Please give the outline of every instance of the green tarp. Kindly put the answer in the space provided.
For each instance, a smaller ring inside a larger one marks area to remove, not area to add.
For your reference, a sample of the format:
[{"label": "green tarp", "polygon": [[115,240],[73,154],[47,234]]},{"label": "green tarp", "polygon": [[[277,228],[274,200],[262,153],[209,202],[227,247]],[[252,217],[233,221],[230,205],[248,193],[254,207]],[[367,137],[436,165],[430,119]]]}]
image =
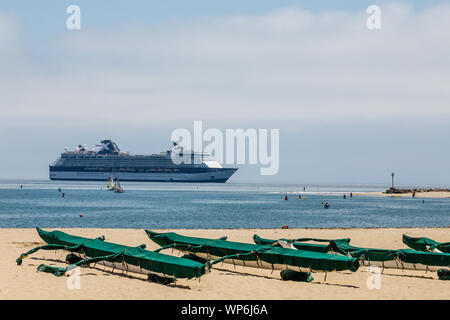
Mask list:
[{"label": "green tarp", "polygon": [[349,270],[354,272],[358,269],[359,265],[358,259],[332,254],[328,254],[316,252],[295,250],[278,247],[270,247],[263,245],[259,245],[228,241],[223,239],[209,239],[183,236],[175,233],[157,233],[149,230],[145,230],[150,239],[162,247],[171,247],[185,252],[194,253],[204,253],[224,259],[231,259],[247,261],[256,261],[260,260],[273,265],[278,264],[304,268],[308,268],[312,270],[329,271],[336,271]]},{"label": "green tarp", "polygon": [[[421,264],[427,266],[450,266],[450,254],[446,253],[425,252],[408,249],[400,249],[396,250],[386,249],[380,249],[356,247],[349,244],[350,239],[340,239],[336,240],[316,239],[312,240],[312,241],[316,241],[320,240],[329,242],[328,246],[316,244],[315,245],[296,242],[302,239],[308,239],[305,241],[311,241],[311,238],[298,238],[297,241],[292,243],[294,247],[303,250],[308,250],[309,247],[314,251],[318,250],[317,246],[324,252],[335,252],[347,256],[363,259],[369,261],[390,261],[398,259],[399,262],[417,264]],[[254,239],[256,243],[265,243],[272,246],[277,240],[264,239],[254,234]]]},{"label": "green tarp", "polygon": [[[329,251],[329,242],[333,240],[326,239],[306,238],[290,239],[286,239],[282,238],[281,240],[286,242],[290,242],[296,249],[310,251],[326,253]],[[265,239],[260,237],[256,234],[254,234],[253,239],[256,244],[263,245],[272,245],[279,246],[277,240]],[[327,242],[326,246],[322,244],[308,243],[309,241],[322,242]],[[344,239],[349,243],[350,239]]]},{"label": "green tarp", "polygon": [[426,252],[422,252],[410,249],[402,249],[398,250],[397,249],[399,260],[405,263],[420,264],[430,266],[435,266],[450,267],[450,254],[442,253]]},{"label": "green tarp", "polygon": [[[376,261],[387,261],[395,259],[395,250],[374,249],[355,247],[349,244],[350,240],[349,238],[332,240],[330,239],[304,238],[298,238],[296,239],[281,239],[279,240],[290,242],[297,250],[303,250],[326,253],[329,252],[335,252],[344,255],[349,255],[356,258],[364,258],[365,260]],[[266,239],[262,238],[255,234],[253,237],[255,243],[259,244],[272,245],[278,242],[276,240]],[[307,243],[310,241],[319,242],[328,242],[327,245],[311,243]]]},{"label": "green tarp", "polygon": [[332,240],[329,245],[329,251],[336,252],[345,255],[349,255],[353,257],[363,258],[364,260],[373,261],[390,261],[395,259],[398,254],[398,250],[381,249],[367,248],[355,247],[350,245],[348,241],[344,240]]},{"label": "green tarp", "polygon": [[430,252],[423,252],[410,249],[400,249],[396,250],[384,249],[362,248],[350,246],[349,244],[343,243],[336,240],[330,243],[330,249],[334,252],[336,252],[354,257],[359,257],[364,256],[364,259],[370,261],[389,261],[397,259],[402,263],[421,264],[427,266],[450,266],[450,254]]},{"label": "green tarp", "polygon": [[35,248],[26,253],[21,255],[17,260],[17,264],[21,264],[23,259],[28,255],[40,249],[47,250],[61,249],[82,254],[91,259],[82,260],[65,268],[54,267],[45,265],[38,266],[38,270],[53,273],[58,276],[62,275],[71,268],[79,265],[92,263],[103,260],[110,262],[119,262],[138,267],[152,272],[159,273],[177,278],[197,278],[205,274],[209,267],[209,263],[205,264],[190,260],[145,250],[145,245],[134,247],[125,246],[104,241],[100,238],[92,239],[70,235],[60,231],[47,232],[37,227],[38,234],[48,245]]},{"label": "green tarp", "polygon": [[429,238],[421,237],[410,237],[404,234],[402,238],[403,238],[403,243],[407,245],[409,247],[415,250],[422,251],[432,251],[436,249],[444,253],[450,253],[450,242],[442,243],[437,242]]}]

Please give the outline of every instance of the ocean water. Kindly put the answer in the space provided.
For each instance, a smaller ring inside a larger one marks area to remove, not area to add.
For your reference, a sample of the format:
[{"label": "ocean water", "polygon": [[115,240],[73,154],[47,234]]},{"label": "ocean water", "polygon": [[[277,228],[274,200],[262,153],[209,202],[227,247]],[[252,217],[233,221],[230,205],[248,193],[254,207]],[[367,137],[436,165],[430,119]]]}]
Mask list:
[{"label": "ocean water", "polygon": [[[371,227],[446,227],[450,225],[450,199],[426,199],[424,204],[421,199],[405,198],[392,198],[361,196],[344,199],[342,194],[351,192],[380,191],[387,188],[379,186],[319,186],[306,186],[306,192],[303,191],[303,185],[266,185],[231,183],[221,184],[121,183],[126,192],[119,194],[106,190],[106,184],[99,182],[8,181],[0,181],[0,228],[25,227],[47,227],[52,228],[67,227],[114,228],[168,228],[172,229],[191,228],[277,228],[287,224],[290,228],[348,228]],[[320,202],[329,202],[330,208],[324,209]],[[299,192],[308,199],[296,199]],[[283,199],[288,194],[288,201]]]}]

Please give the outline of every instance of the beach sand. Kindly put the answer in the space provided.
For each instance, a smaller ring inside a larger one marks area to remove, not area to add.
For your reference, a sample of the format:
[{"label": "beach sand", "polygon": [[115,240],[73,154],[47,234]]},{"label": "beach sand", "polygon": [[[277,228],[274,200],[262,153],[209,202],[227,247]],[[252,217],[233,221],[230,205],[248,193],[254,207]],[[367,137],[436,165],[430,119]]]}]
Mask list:
[{"label": "beach sand", "polygon": [[[440,191],[434,191],[430,192],[416,192],[416,198],[424,199],[429,198],[450,198],[450,192]],[[412,197],[412,193],[395,194],[389,194],[382,192],[357,192],[352,194],[355,196],[361,195],[364,196],[370,196],[391,197],[395,197],[393,198],[400,197],[410,198]]]},{"label": "beach sand", "polygon": [[[81,268],[81,288],[69,290],[66,285],[67,277],[57,277],[51,274],[36,271],[37,266],[43,263],[51,265],[66,266],[64,259],[68,252],[60,251],[39,251],[24,260],[22,266],[17,266],[15,261],[19,255],[38,245],[44,244],[34,229],[0,229],[0,250],[2,257],[0,264],[0,299],[226,299],[294,299],[298,300],[309,299],[450,299],[450,281],[439,281],[435,272],[409,271],[386,269],[381,276],[381,289],[367,289],[367,280],[370,275],[364,266],[354,273],[349,271],[328,273],[325,280],[325,273],[313,273],[314,280],[310,283],[287,281],[281,280],[279,271],[275,271],[238,266],[235,272],[232,265],[218,264],[205,276],[198,280],[177,280],[176,285],[162,285],[146,281],[144,275],[129,274],[121,275],[122,271],[116,270],[112,274],[110,269],[101,266]],[[398,249],[407,247],[402,243],[402,233],[412,236],[425,236],[441,242],[450,240],[450,228],[407,228],[399,229],[259,229],[219,230],[215,229],[201,230],[170,230],[184,235],[215,238],[227,235],[229,240],[251,243],[254,232],[265,238],[288,238],[305,237],[328,238],[352,238],[351,244],[358,246]],[[158,249],[157,245],[150,241],[143,230],[127,229],[71,229],[60,230],[76,235],[88,237],[106,236],[106,241],[133,246],[145,243],[149,250]],[[162,253],[175,254],[170,249]]]}]

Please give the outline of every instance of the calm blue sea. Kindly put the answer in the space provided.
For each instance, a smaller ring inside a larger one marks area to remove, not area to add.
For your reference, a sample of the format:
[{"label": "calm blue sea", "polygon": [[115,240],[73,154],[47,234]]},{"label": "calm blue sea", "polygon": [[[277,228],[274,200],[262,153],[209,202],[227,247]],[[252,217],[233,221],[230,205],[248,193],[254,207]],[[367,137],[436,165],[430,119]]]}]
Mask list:
[{"label": "calm blue sea", "polygon": [[[405,198],[390,198],[359,196],[343,198],[343,193],[370,191],[380,191],[386,188],[370,186],[306,186],[306,192],[303,191],[303,185],[266,185],[230,183],[222,184],[127,183],[121,183],[126,193],[119,194],[106,190],[106,184],[97,182],[6,181],[0,181],[0,228],[21,227],[42,227],[143,228],[280,228],[283,224],[293,228],[416,227],[445,227],[450,225],[450,199],[427,199],[424,204],[421,199]],[[329,202],[330,208],[324,209],[320,202]],[[304,195],[308,199],[296,199],[298,193]],[[65,193],[64,199],[58,189]],[[283,200],[287,193],[289,201]]]}]

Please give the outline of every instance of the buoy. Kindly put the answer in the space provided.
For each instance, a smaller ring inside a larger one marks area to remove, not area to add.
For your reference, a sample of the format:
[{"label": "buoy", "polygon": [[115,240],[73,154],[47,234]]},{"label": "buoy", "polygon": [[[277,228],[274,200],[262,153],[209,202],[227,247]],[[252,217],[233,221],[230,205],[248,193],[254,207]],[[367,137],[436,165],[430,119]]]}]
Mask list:
[{"label": "buoy", "polygon": [[286,200],[288,200],[288,196],[286,194],[285,199]]},{"label": "buoy", "polygon": [[82,213],[81,215],[80,213],[80,217],[83,217]]}]

